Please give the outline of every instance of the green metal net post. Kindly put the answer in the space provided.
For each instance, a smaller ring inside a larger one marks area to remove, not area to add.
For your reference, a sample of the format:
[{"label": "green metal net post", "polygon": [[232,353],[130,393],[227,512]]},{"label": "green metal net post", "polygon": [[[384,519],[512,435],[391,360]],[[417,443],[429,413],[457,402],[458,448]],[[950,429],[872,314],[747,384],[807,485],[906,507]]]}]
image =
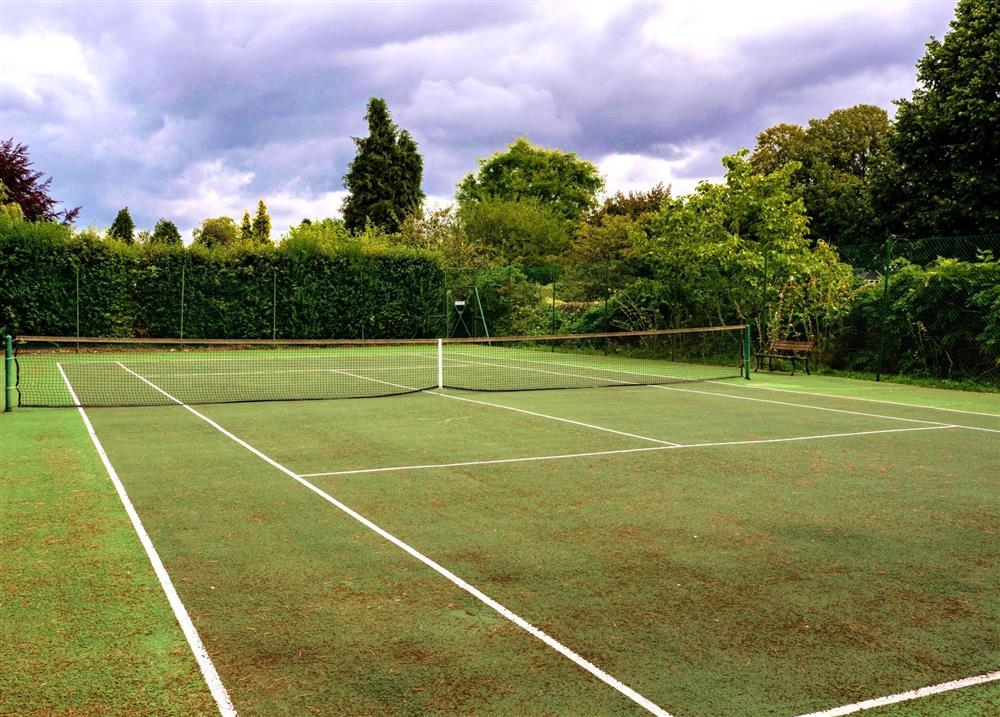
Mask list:
[{"label": "green metal net post", "polygon": [[885,250],[883,262],[883,292],[881,306],[881,322],[879,334],[879,342],[876,369],[876,381],[880,381],[883,365],[884,355],[885,335],[887,328],[887,323],[888,307],[890,284],[890,272],[893,256],[893,241],[894,237],[891,234],[887,239],[885,245]]},{"label": "green metal net post", "polygon": [[16,403],[16,389],[15,366],[13,354],[12,336],[8,335],[5,338],[4,352],[5,354],[5,389],[4,412],[12,411]]},{"label": "green metal net post", "polygon": [[744,326],[743,335],[743,351],[744,373],[744,377],[746,380],[750,380],[751,345],[751,328],[749,324]]}]

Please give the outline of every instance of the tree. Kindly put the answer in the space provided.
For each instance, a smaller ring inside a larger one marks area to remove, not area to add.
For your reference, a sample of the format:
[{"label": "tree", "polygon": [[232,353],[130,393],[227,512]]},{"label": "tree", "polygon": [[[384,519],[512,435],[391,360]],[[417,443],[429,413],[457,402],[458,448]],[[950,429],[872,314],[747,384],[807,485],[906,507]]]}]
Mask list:
[{"label": "tree", "polygon": [[597,194],[605,185],[595,164],[578,158],[576,154],[534,146],[526,139],[520,138],[506,149],[480,161],[477,173],[467,175],[458,185],[456,197],[461,206],[491,198],[508,200],[533,199],[551,208],[558,217],[573,221],[597,205]]},{"label": "tree", "polygon": [[5,185],[0,180],[0,217],[6,217],[14,221],[24,221],[24,213],[20,206],[14,202],[7,202],[7,191]]},{"label": "tree", "polygon": [[760,133],[750,163],[756,173],[772,173],[793,162],[800,166],[792,175],[793,185],[798,188],[804,198],[813,238],[842,245],[853,244],[872,239],[878,232],[876,216],[872,205],[871,186],[873,175],[884,160],[886,137],[890,129],[888,115],[884,110],[872,105],[858,105],[834,111],[825,118],[810,120],[807,128],[789,124],[779,124]]},{"label": "tree", "polygon": [[369,136],[361,138],[353,138],[357,148],[356,156],[350,164],[343,182],[350,193],[344,200],[342,210],[345,226],[352,232],[360,231],[369,223],[386,232],[395,233],[406,217],[419,209],[425,196],[421,188],[423,162],[415,142],[407,131],[401,130],[393,123],[385,99],[371,97],[366,114]]},{"label": "tree", "polygon": [[993,0],[959,0],[949,31],[941,42],[931,37],[924,56],[917,64],[918,86],[909,100],[898,100],[895,129],[887,141],[896,161],[880,177],[876,201],[881,212],[888,216],[889,229],[912,236],[997,231],[1000,227],[1000,47],[1000,5]]},{"label": "tree", "polygon": [[241,241],[245,243],[251,243],[253,240],[253,230],[250,217],[249,212],[245,210],[243,216],[240,226],[239,236]]},{"label": "tree", "polygon": [[181,235],[175,224],[169,220],[162,218],[157,221],[149,240],[149,244],[170,245],[178,246],[182,244],[182,240]]},{"label": "tree", "polygon": [[61,221],[69,225],[75,220],[81,207],[60,211],[56,211],[56,205],[60,203],[47,194],[53,178],[49,177],[41,181],[44,173],[32,171],[32,163],[29,157],[27,145],[15,144],[12,137],[7,140],[0,140],[0,180],[7,189],[7,201],[19,205],[26,221]]},{"label": "tree", "polygon": [[567,223],[549,207],[531,196],[519,199],[489,198],[479,201],[468,203],[459,209],[458,217],[465,235],[471,243],[480,245],[506,262],[530,267],[550,264],[567,251],[569,244]]},{"label": "tree", "polygon": [[257,211],[252,224],[251,235],[254,242],[260,244],[267,244],[271,243],[271,221],[263,200],[261,199],[258,203]]},{"label": "tree", "polygon": [[627,195],[620,191],[605,199],[601,206],[588,214],[587,221],[592,224],[600,224],[606,217],[624,217],[635,220],[658,211],[664,202],[671,197],[671,188],[659,183],[647,191],[630,191]]},{"label": "tree", "polygon": [[129,212],[128,207],[124,207],[117,214],[108,231],[109,237],[127,244],[134,244],[134,223]]},{"label": "tree", "polygon": [[203,246],[210,249],[231,246],[239,242],[239,230],[234,220],[229,217],[206,218],[200,226],[193,231],[195,245]]}]

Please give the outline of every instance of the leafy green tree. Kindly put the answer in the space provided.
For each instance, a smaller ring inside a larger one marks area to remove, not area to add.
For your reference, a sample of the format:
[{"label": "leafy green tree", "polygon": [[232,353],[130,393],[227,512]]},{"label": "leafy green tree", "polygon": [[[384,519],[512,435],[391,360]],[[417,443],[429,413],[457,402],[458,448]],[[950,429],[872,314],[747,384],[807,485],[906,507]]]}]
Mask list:
[{"label": "leafy green tree", "polygon": [[182,237],[177,227],[172,221],[162,218],[158,220],[150,237],[149,243],[161,245],[171,245],[178,246],[182,245]]},{"label": "leafy green tree", "polygon": [[204,219],[201,226],[194,229],[193,233],[195,245],[201,246],[211,249],[232,246],[239,242],[239,230],[234,220],[230,216]]},{"label": "leafy green tree", "polygon": [[369,130],[368,137],[354,138],[357,149],[356,155],[350,164],[343,181],[350,194],[345,198],[342,209],[345,226],[352,232],[360,231],[370,224],[388,233],[396,232],[404,218],[419,209],[425,196],[421,188],[423,162],[416,144],[408,132],[401,130],[393,123],[385,99],[371,98],[365,115]]},{"label": "leafy green tree", "polygon": [[135,226],[129,212],[128,207],[124,207],[117,214],[108,231],[109,237],[127,244],[134,244],[134,232]]},{"label": "leafy green tree", "polygon": [[250,216],[248,211],[245,210],[243,216],[240,226],[240,241],[247,243],[253,243],[253,230]]},{"label": "leafy green tree", "polygon": [[548,265],[558,260],[569,248],[568,224],[548,206],[533,198],[527,197],[519,199],[490,198],[465,204],[459,209],[458,218],[465,235],[471,243],[484,247],[486,251],[505,262],[526,266],[537,266]]},{"label": "leafy green tree", "polygon": [[19,204],[15,202],[7,202],[8,193],[6,188],[2,181],[0,181],[0,216],[9,218],[13,221],[24,221],[24,214]]},{"label": "leafy green tree", "polygon": [[1000,5],[994,0],[960,0],[949,31],[941,42],[932,37],[917,67],[918,86],[909,100],[898,100],[894,131],[887,141],[897,164],[884,171],[876,188],[879,211],[888,217],[889,229],[912,236],[996,231],[1000,226],[1000,69]]},{"label": "leafy green tree", "polygon": [[394,239],[396,243],[410,247],[428,250],[441,256],[445,266],[452,267],[481,268],[489,265],[496,259],[496,252],[493,246],[470,240],[453,207],[448,207],[428,212],[413,213],[405,219]]},{"label": "leafy green tree", "polygon": [[871,240],[878,232],[876,215],[872,203],[871,185],[873,175],[884,160],[885,140],[891,127],[886,111],[871,105],[858,105],[834,111],[827,118],[810,120],[807,128],[788,124],[779,124],[759,134],[750,162],[756,173],[771,173],[792,162],[801,165],[791,177],[804,198],[813,238],[844,245]]},{"label": "leafy green tree", "polygon": [[254,242],[261,244],[267,244],[271,243],[271,220],[263,200],[258,201],[257,211],[252,224],[251,234]]},{"label": "leafy green tree", "polygon": [[492,198],[513,201],[532,199],[550,208],[557,216],[567,220],[575,220],[597,205],[597,195],[605,185],[596,165],[580,158],[574,153],[534,146],[527,139],[519,138],[505,150],[480,160],[478,171],[465,177],[458,185],[456,197],[461,207]]}]

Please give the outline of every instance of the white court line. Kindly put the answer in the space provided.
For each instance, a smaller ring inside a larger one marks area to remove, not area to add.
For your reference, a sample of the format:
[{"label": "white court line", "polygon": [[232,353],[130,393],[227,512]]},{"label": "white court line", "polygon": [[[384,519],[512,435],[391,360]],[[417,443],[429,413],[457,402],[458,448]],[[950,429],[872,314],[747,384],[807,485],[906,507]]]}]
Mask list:
[{"label": "white court line", "polygon": [[726,386],[736,386],[761,390],[773,391],[808,396],[879,403],[884,404],[915,408],[950,412],[995,418],[1000,422],[1000,414],[995,413],[971,411],[967,410],[948,408],[871,398],[819,393],[778,388],[769,386],[755,385],[751,382],[747,383],[725,383],[717,381],[710,381],[710,383]]},{"label": "white court line", "polygon": [[669,713],[634,690],[602,670],[504,606],[430,558],[314,485],[303,477],[268,456],[203,414],[173,396],[119,362],[120,367],[211,426],[270,465],[299,483],[326,501],[409,554],[472,596],[567,658],[597,678],[651,713],[660,717],[673,717]]},{"label": "white court line", "polygon": [[817,712],[802,715],[798,717],[838,717],[874,708],[906,701],[967,687],[1000,680],[1000,671],[995,671],[972,677],[955,680],[888,696],[878,698]]},{"label": "white court line", "polygon": [[330,371],[373,382],[413,391],[420,391],[428,394],[471,403],[507,410],[524,414],[597,430],[655,443],[666,446],[680,446],[677,443],[635,434],[564,418],[499,404],[487,402],[430,390],[425,390],[356,374],[345,370],[330,369]]},{"label": "white court line", "polygon": [[[939,422],[862,412],[781,401],[728,394],[709,391],[704,391],[657,384],[640,384],[636,387],[643,387],[692,393],[709,396],[766,403],[853,415],[917,423],[931,425],[967,428],[976,430],[993,431],[989,429]],[[502,366],[519,370],[536,372],[580,378],[596,378],[591,376],[538,369],[487,363],[486,365]],[[633,385],[628,382],[602,378],[601,380],[628,385]]]},{"label": "white court line", "polygon": [[432,464],[410,465],[299,474],[305,477],[337,476],[415,470],[433,469],[526,462],[533,462],[636,453],[711,447],[762,444],[863,436],[879,434],[936,430],[955,428],[951,425],[942,425],[911,428],[885,429],[857,432],[761,439],[662,446],[655,446],[638,448],[551,455]]},{"label": "white court line", "polygon": [[223,683],[195,627],[172,582],[121,481],[78,398],[61,364],[56,364],[91,439],[138,537],[150,561],[177,621],[201,670],[202,674],[221,715],[225,717],[236,717],[237,712]]},{"label": "white court line", "polygon": [[[813,396],[836,399],[841,398],[875,402],[917,408],[957,412],[966,414],[1000,418],[997,414],[983,413],[887,401],[876,399],[867,399],[797,391],[750,385],[743,383],[724,383],[720,381],[705,381],[716,385],[779,391],[806,396]],[[508,364],[485,362],[465,352],[460,355],[484,365],[499,366],[524,371],[529,371],[571,377],[593,379],[626,385],[646,386],[671,390],[685,390],[663,385],[635,383],[591,375],[566,373],[525,367],[512,366]],[[621,373],[650,378],[684,379],[682,377],[606,368],[577,366],[561,362],[524,359],[518,361],[579,369]],[[941,424],[941,422],[927,421],[859,412],[787,402],[770,401],[775,404],[809,408],[896,420],[921,422],[931,424]],[[958,424],[948,424],[960,428],[1000,434],[1000,429],[996,429]],[[728,394],[692,391],[712,395],[730,397],[738,399],[746,397],[732,396]],[[763,401],[767,399],[751,399]]]}]

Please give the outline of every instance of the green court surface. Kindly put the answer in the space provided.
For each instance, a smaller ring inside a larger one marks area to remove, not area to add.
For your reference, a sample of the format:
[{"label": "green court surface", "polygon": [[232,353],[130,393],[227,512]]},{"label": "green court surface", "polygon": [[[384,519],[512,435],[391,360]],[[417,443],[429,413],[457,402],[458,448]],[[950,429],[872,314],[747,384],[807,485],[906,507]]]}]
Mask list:
[{"label": "green court surface", "polygon": [[[757,374],[750,380],[501,393],[435,390],[377,399],[86,409],[89,417],[236,709],[243,715],[355,714],[638,715],[795,717],[1000,670],[1000,572],[998,568],[1000,396],[812,376]],[[145,704],[136,714],[211,713],[215,706],[138,542],[75,409],[21,409],[3,416],[4,464],[16,477],[4,503],[25,557],[11,594],[23,620],[39,632],[53,615],[73,626],[92,625],[78,644],[48,641],[13,655],[2,698],[15,714],[127,714],[124,704]],[[988,715],[1000,712],[999,673],[990,681],[866,711],[869,715]],[[129,678],[115,683],[95,653],[111,654]],[[44,546],[44,524],[66,540],[56,549]],[[37,591],[60,605],[27,609]],[[79,505],[67,487],[77,482],[89,498]],[[76,575],[93,587],[66,594]],[[82,511],[94,515],[83,532],[74,528]],[[55,685],[72,681],[77,692],[61,694]],[[129,639],[138,624],[149,641]],[[101,693],[113,706],[101,712]]]}]

